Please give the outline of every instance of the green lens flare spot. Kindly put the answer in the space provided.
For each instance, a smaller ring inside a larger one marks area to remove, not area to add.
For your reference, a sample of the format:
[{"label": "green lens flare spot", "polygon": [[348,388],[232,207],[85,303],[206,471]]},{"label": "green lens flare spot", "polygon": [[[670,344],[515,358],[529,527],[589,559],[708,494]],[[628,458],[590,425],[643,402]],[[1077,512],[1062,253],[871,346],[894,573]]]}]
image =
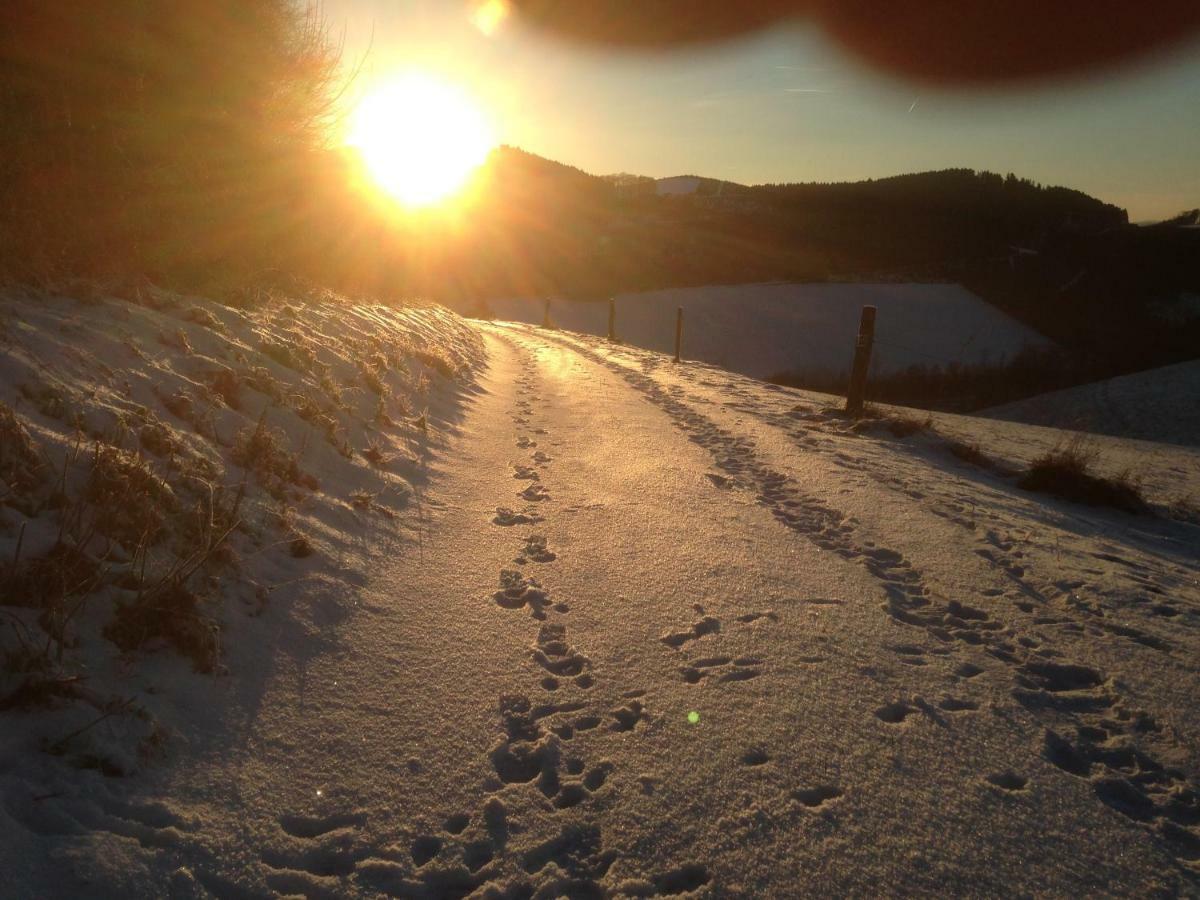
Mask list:
[{"label": "green lens flare spot", "polygon": [[687,719],[690,724],[695,725],[700,722],[700,715],[698,711],[690,711],[687,715]]}]

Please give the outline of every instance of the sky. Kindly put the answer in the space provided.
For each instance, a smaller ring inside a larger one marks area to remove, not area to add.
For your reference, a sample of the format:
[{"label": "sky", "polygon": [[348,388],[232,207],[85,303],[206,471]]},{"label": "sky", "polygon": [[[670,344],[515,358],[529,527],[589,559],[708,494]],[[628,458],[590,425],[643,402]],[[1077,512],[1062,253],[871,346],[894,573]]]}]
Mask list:
[{"label": "sky", "polygon": [[1200,45],[1195,43],[1155,60],[1077,81],[998,91],[946,91],[908,83],[866,68],[814,27],[793,24],[729,44],[661,54],[602,51],[549,38],[508,19],[490,37],[473,25],[467,4],[450,0],[324,0],[322,7],[335,37],[343,40],[346,65],[362,64],[350,96],[358,98],[398,71],[420,69],[456,84],[479,100],[500,141],[599,175],[624,172],[657,177],[692,174],[746,183],[854,180],[953,167],[984,169],[1075,188],[1127,209],[1134,222],[1161,219],[1200,205]]}]

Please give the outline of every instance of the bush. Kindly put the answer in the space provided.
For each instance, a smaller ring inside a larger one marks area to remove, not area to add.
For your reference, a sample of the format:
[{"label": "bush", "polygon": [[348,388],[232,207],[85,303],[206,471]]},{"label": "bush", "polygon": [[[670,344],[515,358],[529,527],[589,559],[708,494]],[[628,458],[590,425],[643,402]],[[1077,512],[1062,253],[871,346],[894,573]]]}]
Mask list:
[{"label": "bush", "polygon": [[1050,494],[1074,502],[1089,505],[1110,507],[1135,514],[1143,513],[1148,508],[1139,488],[1127,472],[1115,478],[1097,476],[1091,471],[1096,459],[1095,451],[1089,450],[1081,439],[1076,439],[1034,461],[1027,472],[1019,479],[1018,485],[1026,490]]}]

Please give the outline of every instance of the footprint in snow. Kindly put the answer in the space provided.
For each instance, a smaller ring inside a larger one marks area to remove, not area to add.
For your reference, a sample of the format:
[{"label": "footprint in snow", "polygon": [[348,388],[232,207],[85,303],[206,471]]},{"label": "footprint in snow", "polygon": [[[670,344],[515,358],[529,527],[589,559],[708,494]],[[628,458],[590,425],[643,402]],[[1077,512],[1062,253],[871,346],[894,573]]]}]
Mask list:
[{"label": "footprint in snow", "polygon": [[553,561],[557,558],[556,554],[548,549],[546,536],[536,534],[528,536],[525,540],[525,545],[516,560],[519,565],[531,560],[539,563],[548,563]]},{"label": "footprint in snow", "polygon": [[518,525],[534,524],[543,521],[542,517],[530,511],[518,512],[506,507],[497,507],[496,516],[491,520],[494,524],[506,527]]},{"label": "footprint in snow", "polygon": [[551,499],[549,492],[541,485],[537,483],[532,483],[517,495],[530,502],[543,502]]}]

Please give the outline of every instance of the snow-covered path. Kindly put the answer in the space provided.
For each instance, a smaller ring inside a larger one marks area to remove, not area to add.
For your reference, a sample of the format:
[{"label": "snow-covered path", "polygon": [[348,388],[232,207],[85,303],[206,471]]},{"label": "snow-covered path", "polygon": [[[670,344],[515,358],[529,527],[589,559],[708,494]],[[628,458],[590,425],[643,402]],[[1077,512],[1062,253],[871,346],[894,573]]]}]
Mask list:
[{"label": "snow-covered path", "polygon": [[[1196,527],[1137,522],[1020,496],[997,477],[945,461],[935,448],[847,433],[810,395],[773,389],[705,366],[672,367],[656,354],[521,326],[486,325],[490,364],[423,506],[419,543],[386,546],[364,539],[361,572],[310,597],[309,630],[267,635],[268,647],[237,649],[215,698],[198,698],[188,745],[164,767],[123,782],[88,773],[53,797],[5,799],[32,836],[18,838],[36,894],[120,896],[612,896],[781,897],[852,894],[1184,894],[1200,892],[1200,713],[1197,709],[1199,598]],[[1200,467],[1182,448],[1171,460],[1195,480]]]}]

